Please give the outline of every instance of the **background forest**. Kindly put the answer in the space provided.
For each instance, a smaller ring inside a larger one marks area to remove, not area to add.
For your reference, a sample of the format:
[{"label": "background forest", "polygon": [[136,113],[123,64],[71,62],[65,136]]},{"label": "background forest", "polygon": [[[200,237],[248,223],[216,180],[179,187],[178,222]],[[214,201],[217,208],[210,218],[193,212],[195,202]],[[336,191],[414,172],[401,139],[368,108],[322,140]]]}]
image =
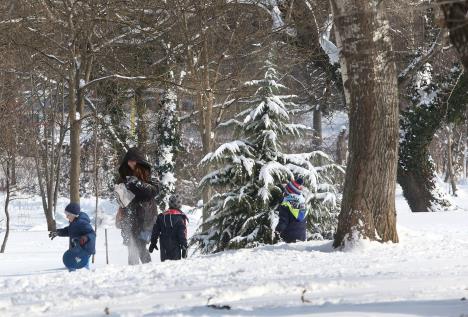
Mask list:
[{"label": "background forest", "polygon": [[[343,60],[340,66],[335,24],[343,24],[327,1],[169,1],[2,1],[0,29],[0,125],[3,129],[0,144],[0,159],[3,169],[0,185],[9,198],[17,192],[40,194],[49,229],[53,229],[58,196],[65,196],[76,202],[82,197],[111,197],[119,161],[128,148],[138,146],[156,167],[155,175],[164,186],[160,199],[162,209],[167,195],[175,189],[183,195],[184,203],[194,206],[218,193],[229,192],[233,184],[205,183],[213,167],[200,163],[206,155],[239,137],[239,132],[229,125],[241,123],[250,106],[261,99],[262,80],[266,80],[271,97],[282,99],[289,131],[277,130],[270,146],[280,153],[310,153],[294,163],[316,173],[324,165],[328,171],[322,177],[310,176],[308,185],[315,194],[309,201],[316,228],[310,228],[313,237],[332,238],[341,206],[350,122],[368,121],[365,117],[349,119],[343,80]],[[387,1],[378,6],[385,12],[388,24],[385,31],[392,44],[391,54],[387,56],[396,66],[399,118],[398,181],[413,212],[436,211],[450,208],[451,202],[439,188],[444,182],[450,185],[450,193],[457,195],[457,181],[467,177],[467,136],[466,77],[454,46],[448,38],[443,12],[437,4],[430,1]],[[272,168],[274,179],[259,186],[274,196],[273,184],[283,183],[294,174],[305,174],[304,170],[279,171]],[[210,160],[236,159],[237,150],[227,147]],[[205,208],[204,220],[208,219],[210,212]],[[289,164],[285,156],[281,164]]]}]

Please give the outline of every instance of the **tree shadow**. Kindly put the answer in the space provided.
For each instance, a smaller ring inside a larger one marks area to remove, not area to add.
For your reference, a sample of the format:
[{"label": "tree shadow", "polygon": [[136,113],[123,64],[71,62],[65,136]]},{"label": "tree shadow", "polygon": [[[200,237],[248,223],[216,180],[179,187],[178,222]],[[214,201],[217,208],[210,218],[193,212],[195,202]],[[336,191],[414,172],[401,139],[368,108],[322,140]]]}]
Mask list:
[{"label": "tree shadow", "polygon": [[205,306],[199,306],[188,309],[184,309],[169,311],[158,313],[157,312],[145,314],[144,316],[172,316],[176,315],[200,317],[205,316],[263,316],[267,317],[296,316],[337,316],[341,317],[354,316],[405,315],[427,317],[438,317],[442,316],[453,317],[468,317],[468,300],[453,299],[451,300],[402,301],[385,302],[379,303],[351,304],[338,304],[326,303],[322,305],[305,304],[296,306],[268,306],[249,309],[245,308],[236,308],[235,304],[232,305],[230,310],[226,309],[216,309]]}]

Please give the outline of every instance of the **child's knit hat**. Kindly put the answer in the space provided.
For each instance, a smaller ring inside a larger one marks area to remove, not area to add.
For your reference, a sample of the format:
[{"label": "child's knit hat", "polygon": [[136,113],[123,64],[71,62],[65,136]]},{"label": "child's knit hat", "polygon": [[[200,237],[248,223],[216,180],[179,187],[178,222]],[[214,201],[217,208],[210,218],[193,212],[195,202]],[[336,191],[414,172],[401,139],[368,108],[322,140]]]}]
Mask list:
[{"label": "child's knit hat", "polygon": [[74,202],[70,203],[65,207],[65,212],[68,214],[72,215],[76,217],[78,217],[80,212],[80,205],[77,203],[72,203]]},{"label": "child's knit hat", "polygon": [[303,189],[302,184],[303,186],[303,179],[300,177],[295,178],[297,179],[292,179],[289,181],[285,187],[285,190],[287,194],[294,194],[299,195],[301,194]]},{"label": "child's knit hat", "polygon": [[169,201],[169,208],[171,209],[175,209],[180,210],[182,206],[182,204],[180,198],[178,194],[174,194],[170,196]]}]

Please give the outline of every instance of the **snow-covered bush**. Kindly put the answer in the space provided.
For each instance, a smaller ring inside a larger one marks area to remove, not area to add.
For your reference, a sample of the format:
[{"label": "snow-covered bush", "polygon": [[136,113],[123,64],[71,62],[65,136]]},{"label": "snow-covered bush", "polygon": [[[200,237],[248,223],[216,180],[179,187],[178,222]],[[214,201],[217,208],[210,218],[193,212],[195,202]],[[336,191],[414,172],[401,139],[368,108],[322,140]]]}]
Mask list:
[{"label": "snow-covered bush", "polygon": [[201,166],[210,166],[214,169],[201,180],[200,188],[211,187],[216,192],[205,206],[210,216],[193,238],[193,243],[197,243],[203,252],[214,252],[231,249],[276,243],[273,232],[277,219],[277,207],[282,198],[284,184],[293,177],[299,175],[305,180],[307,207],[313,209],[309,213],[309,228],[311,233],[321,234],[321,227],[312,220],[326,220],[326,232],[334,228],[335,217],[338,206],[336,176],[343,174],[343,170],[335,164],[322,152],[295,154],[284,154],[281,146],[294,138],[299,138],[304,126],[289,123],[288,107],[292,105],[291,96],[279,94],[287,88],[278,82],[278,73],[271,62],[267,62],[264,68],[264,79],[248,81],[245,86],[253,89],[253,95],[247,102],[247,108],[232,119],[222,125],[227,126],[236,126],[239,134],[239,139],[222,145],[213,152],[206,155],[201,162]]}]

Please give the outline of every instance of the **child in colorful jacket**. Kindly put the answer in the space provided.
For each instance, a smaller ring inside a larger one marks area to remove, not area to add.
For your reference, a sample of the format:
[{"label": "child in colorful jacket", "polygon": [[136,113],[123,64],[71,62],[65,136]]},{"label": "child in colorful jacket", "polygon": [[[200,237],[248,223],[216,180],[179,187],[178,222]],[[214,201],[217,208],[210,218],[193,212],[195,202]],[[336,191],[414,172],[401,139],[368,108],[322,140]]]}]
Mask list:
[{"label": "child in colorful jacket", "polygon": [[188,247],[187,240],[187,226],[188,218],[181,210],[181,203],[178,195],[176,194],[169,197],[169,209],[165,212],[158,215],[156,222],[153,228],[150,247],[148,252],[152,253],[154,249],[158,250],[157,243],[160,238],[160,258],[162,262],[166,260],[179,260],[187,257],[187,251]]},{"label": "child in colorful jacket", "polygon": [[279,222],[275,229],[275,231],[285,242],[290,243],[298,241],[306,241],[307,215],[307,210],[305,207],[305,199],[302,192],[303,179],[299,177],[294,180],[291,180],[285,187],[285,196],[278,208],[279,212]]}]

